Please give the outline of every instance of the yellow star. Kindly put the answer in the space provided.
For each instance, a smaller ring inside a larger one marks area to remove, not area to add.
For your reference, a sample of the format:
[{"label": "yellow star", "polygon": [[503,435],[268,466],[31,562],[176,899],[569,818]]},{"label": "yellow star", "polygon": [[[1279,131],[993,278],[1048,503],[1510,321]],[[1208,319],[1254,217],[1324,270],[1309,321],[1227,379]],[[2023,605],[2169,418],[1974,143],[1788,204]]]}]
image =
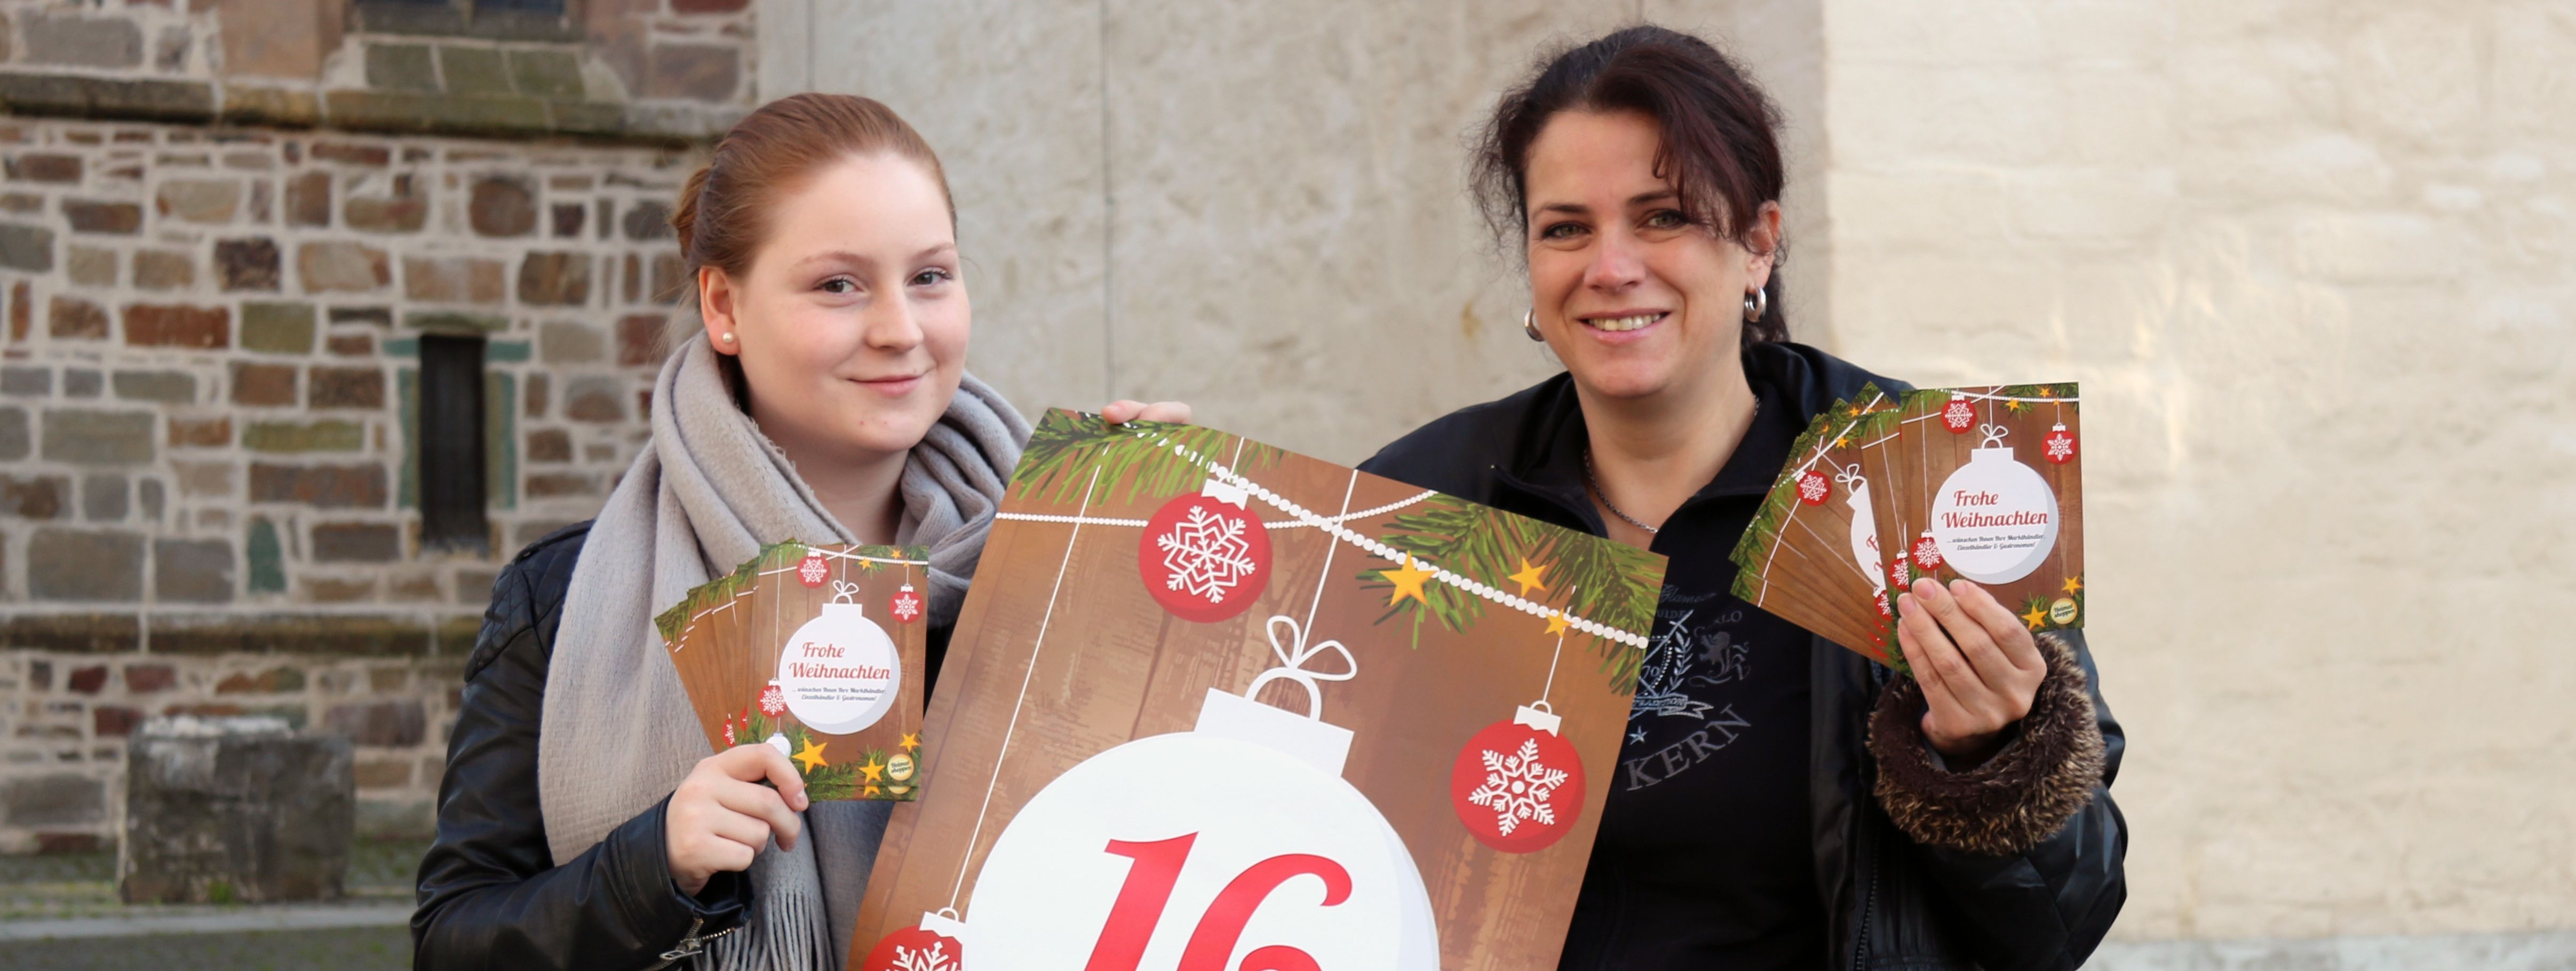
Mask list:
[{"label": "yellow star", "polygon": [[2063,585],[2064,592],[2071,594],[2081,592],[2084,588],[2081,576],[2067,578]]},{"label": "yellow star", "polygon": [[868,785],[863,788],[862,797],[871,799],[876,798],[880,792],[879,787],[872,785]]},{"label": "yellow star", "polygon": [[861,765],[860,770],[868,782],[873,783],[881,780],[884,765],[870,761]]},{"label": "yellow star", "polygon": [[1524,558],[1520,558],[1521,571],[1511,575],[1507,579],[1520,585],[1520,596],[1527,597],[1533,590],[1544,591],[1548,588],[1542,582],[1544,571],[1548,568],[1548,564],[1532,565]]},{"label": "yellow star", "polygon": [[2027,407],[2027,403],[2017,399],[2005,402],[2008,410],[2016,412],[2023,410]]},{"label": "yellow star", "polygon": [[800,751],[795,754],[794,759],[803,764],[808,772],[817,770],[825,766],[827,761],[824,755],[824,744],[808,738]]},{"label": "yellow star", "polygon": [[900,743],[900,747],[907,749],[917,749],[921,745],[918,733],[907,733],[902,736]]},{"label": "yellow star", "polygon": [[1547,625],[1547,634],[1563,634],[1570,625],[1570,620],[1564,612],[1560,610],[1550,613]]},{"label": "yellow star", "polygon": [[2034,603],[2029,612],[2020,616],[2033,631],[2039,630],[2047,619],[2048,615],[2045,606]]},{"label": "yellow star", "polygon": [[1394,585],[1389,604],[1394,605],[1409,597],[1427,605],[1424,589],[1424,583],[1434,575],[1434,571],[1419,568],[1412,556],[1407,554],[1404,567],[1380,570],[1381,577]]}]

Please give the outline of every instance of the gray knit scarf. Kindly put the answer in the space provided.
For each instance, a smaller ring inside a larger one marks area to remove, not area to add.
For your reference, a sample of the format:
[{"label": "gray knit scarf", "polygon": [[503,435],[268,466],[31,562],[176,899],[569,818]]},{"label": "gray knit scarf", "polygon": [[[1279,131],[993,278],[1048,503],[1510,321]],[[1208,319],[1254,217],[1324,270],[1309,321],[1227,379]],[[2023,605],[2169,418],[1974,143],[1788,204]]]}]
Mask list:
[{"label": "gray knit scarf", "polygon": [[[573,860],[619,825],[663,800],[710,749],[651,619],[690,590],[750,559],[764,545],[790,540],[855,542],[730,396],[715,352],[700,333],[673,352],[657,378],[651,403],[651,436],[598,515],[573,572],[543,697],[538,773],[543,819],[554,861]],[[715,940],[697,964],[722,969],[839,968],[891,804],[882,802],[816,802],[805,814],[805,836],[794,851],[762,850],[749,871],[757,906],[747,927]],[[1030,427],[996,392],[967,375],[942,418],[911,452],[898,486],[904,507],[898,542],[929,546],[932,625],[952,624]]]}]

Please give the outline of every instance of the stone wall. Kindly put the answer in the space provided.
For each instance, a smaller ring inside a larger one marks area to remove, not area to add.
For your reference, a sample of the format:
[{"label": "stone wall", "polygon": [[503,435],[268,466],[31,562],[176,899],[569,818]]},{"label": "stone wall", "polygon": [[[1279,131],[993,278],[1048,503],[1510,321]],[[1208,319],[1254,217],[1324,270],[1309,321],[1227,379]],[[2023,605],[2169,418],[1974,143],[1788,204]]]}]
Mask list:
[{"label": "stone wall", "polygon": [[[97,738],[125,717],[80,710],[72,672],[103,664],[125,685],[146,651],[143,670],[199,669],[215,695],[228,665],[265,665],[264,652],[454,663],[469,643],[501,558],[558,525],[590,516],[642,436],[642,407],[670,303],[685,281],[666,222],[671,198],[694,157],[651,149],[23,119],[0,123],[0,299],[7,306],[0,355],[0,612],[8,617],[4,648],[37,649],[59,675],[49,689],[30,676],[0,695],[15,747],[0,779],[56,770],[67,751],[95,761],[107,750],[65,745],[65,725]],[[416,351],[423,333],[484,336],[489,536],[482,550],[424,550],[419,534],[417,447]],[[361,780],[391,793],[419,782],[361,757]],[[153,712],[196,700],[163,701],[150,689],[133,700]],[[25,839],[13,816],[0,819],[1,840]]]}]

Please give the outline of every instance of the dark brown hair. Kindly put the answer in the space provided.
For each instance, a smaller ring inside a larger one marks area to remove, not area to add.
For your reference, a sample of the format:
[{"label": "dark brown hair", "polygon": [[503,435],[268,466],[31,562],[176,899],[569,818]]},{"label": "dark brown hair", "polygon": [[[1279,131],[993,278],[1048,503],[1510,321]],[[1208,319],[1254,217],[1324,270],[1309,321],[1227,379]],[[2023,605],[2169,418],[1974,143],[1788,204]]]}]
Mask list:
[{"label": "dark brown hair", "polygon": [[[1561,111],[1636,111],[1653,118],[1662,135],[1655,171],[1675,183],[1687,218],[1745,246],[1764,203],[1777,202],[1786,176],[1776,134],[1781,121],[1776,106],[1733,60],[1699,37],[1657,26],[1639,24],[1546,56],[1528,81],[1505,94],[1478,138],[1471,179],[1485,218],[1499,240],[1527,236],[1526,177],[1529,148],[1549,120]],[[1744,329],[1745,342],[1787,340],[1788,332],[1781,306],[1775,247],[1775,270],[1765,288],[1770,310]]]},{"label": "dark brown hair", "polygon": [[842,94],[800,93],[769,102],[738,121],[718,142],[709,161],[692,174],[682,188],[670,221],[691,272],[710,264],[736,276],[744,274],[770,226],[765,218],[778,195],[831,162],[856,155],[888,151],[924,165],[941,186],[954,228],[955,210],[940,162],[926,141],[891,109],[872,99]]}]

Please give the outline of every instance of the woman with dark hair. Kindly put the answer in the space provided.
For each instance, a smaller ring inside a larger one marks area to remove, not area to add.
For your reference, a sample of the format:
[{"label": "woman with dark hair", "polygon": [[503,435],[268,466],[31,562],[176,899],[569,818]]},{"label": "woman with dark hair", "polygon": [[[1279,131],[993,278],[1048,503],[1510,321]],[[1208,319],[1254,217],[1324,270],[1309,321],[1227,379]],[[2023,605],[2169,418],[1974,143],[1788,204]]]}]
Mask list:
[{"label": "woman with dark hair", "polygon": [[[909,125],[878,101],[844,95],[799,94],[763,105],[736,124],[682,189],[671,221],[693,271],[703,332],[687,338],[662,367],[650,398],[651,436],[596,518],[531,543],[500,574],[466,673],[438,802],[436,840],[419,867],[414,966],[422,968],[836,968],[844,958],[890,802],[813,802],[782,751],[754,744],[712,754],[651,623],[655,613],[769,545],[788,540],[928,546],[932,679],[1029,427],[995,391],[964,372],[971,317],[948,188],[935,153]],[[1118,402],[1103,410],[1108,419],[1189,420],[1185,405]]]},{"label": "woman with dark hair", "polygon": [[1566,371],[1516,395],[1447,415],[1384,448],[1363,469],[1654,550],[1671,558],[1647,668],[1660,676],[1639,692],[1561,966],[1570,969],[1749,968],[2076,968],[2098,944],[2124,901],[2125,825],[2108,792],[2123,746],[2080,631],[2035,636],[1976,584],[1920,581],[1898,600],[1900,648],[1921,681],[1900,678],[1732,596],[1729,554],[1809,418],[1869,383],[1906,387],[1788,339],[1774,273],[1782,253],[1777,110],[1739,67],[1702,39],[1642,25],[1560,52],[1497,105],[1476,160],[1477,184],[1493,229],[1525,253],[1530,305],[1524,329],[1563,361]]}]

